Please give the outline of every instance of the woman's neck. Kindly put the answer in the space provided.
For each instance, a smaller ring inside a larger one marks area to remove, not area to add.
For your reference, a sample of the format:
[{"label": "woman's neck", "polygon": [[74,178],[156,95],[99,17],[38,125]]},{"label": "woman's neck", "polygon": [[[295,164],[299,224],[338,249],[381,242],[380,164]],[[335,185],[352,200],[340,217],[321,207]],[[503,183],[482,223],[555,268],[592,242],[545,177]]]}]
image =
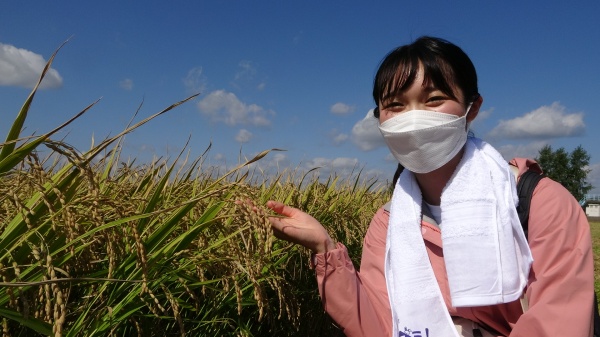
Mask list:
[{"label": "woman's neck", "polygon": [[459,164],[464,152],[464,147],[458,154],[447,163],[441,167],[431,172],[422,174],[414,173],[422,193],[424,201],[432,205],[440,205],[442,192]]}]

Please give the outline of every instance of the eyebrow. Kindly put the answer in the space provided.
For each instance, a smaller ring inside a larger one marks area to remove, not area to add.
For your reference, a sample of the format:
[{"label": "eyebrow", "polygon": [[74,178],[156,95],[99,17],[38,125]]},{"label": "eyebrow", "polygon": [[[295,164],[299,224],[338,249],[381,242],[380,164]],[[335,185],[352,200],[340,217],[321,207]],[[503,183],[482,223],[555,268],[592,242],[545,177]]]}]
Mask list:
[{"label": "eyebrow", "polygon": [[[382,97],[380,101],[385,102],[390,100],[404,93],[407,90],[394,90],[396,91],[391,91],[387,94]],[[437,91],[443,92],[444,91],[430,84],[427,85],[423,86],[422,85],[423,90],[428,94],[432,92]]]},{"label": "eyebrow", "polygon": [[380,99],[380,102],[386,102],[391,100],[395,97],[398,96],[398,92],[396,91],[392,92],[391,92],[384,96]]}]

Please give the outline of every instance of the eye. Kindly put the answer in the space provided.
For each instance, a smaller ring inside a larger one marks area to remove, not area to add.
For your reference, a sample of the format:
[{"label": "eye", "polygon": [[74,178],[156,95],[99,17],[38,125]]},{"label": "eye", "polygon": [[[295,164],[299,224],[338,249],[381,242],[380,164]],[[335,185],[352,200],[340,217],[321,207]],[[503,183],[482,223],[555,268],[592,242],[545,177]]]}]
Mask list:
[{"label": "eye", "polygon": [[435,106],[443,104],[447,99],[448,101],[448,97],[439,95],[436,95],[429,97],[426,102],[428,106]]},{"label": "eye", "polygon": [[383,110],[385,110],[391,112],[398,112],[403,110],[404,109],[404,105],[402,102],[396,101],[387,101],[389,102],[384,102],[382,105]]},{"label": "eye", "polygon": [[390,109],[400,107],[404,106],[403,105],[403,104],[399,102],[388,102],[390,103],[386,103],[383,107],[385,109]]},{"label": "eye", "polygon": [[447,99],[443,96],[433,96],[427,99],[429,100],[426,101],[430,102],[443,100]]}]

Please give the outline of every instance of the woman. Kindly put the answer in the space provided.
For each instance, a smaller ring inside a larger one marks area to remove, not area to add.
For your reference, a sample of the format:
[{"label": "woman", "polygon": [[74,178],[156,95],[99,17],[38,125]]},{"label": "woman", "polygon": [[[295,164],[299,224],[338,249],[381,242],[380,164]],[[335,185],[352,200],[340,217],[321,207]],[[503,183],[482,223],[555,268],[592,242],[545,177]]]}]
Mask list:
[{"label": "woman", "polygon": [[[442,39],[423,36],[413,43],[394,50],[384,59],[375,77],[373,95],[380,129],[391,152],[404,168],[396,184],[391,202],[376,212],[365,237],[360,271],[355,270],[343,244],[334,242],[320,223],[309,215],[276,201],[268,201],[267,206],[284,217],[269,218],[276,236],[312,249],[320,294],[326,310],[348,336],[442,336],[479,335],[483,332],[496,336],[591,336],[593,297],[593,263],[589,226],[580,206],[563,187],[547,178],[541,180],[534,192],[530,208],[528,242],[516,216],[515,179],[508,164],[490,145],[478,139],[467,137],[469,123],[476,118],[483,100],[478,92],[476,71],[468,56],[458,47]],[[529,169],[541,170],[534,161],[517,159],[510,163],[521,174]]]}]

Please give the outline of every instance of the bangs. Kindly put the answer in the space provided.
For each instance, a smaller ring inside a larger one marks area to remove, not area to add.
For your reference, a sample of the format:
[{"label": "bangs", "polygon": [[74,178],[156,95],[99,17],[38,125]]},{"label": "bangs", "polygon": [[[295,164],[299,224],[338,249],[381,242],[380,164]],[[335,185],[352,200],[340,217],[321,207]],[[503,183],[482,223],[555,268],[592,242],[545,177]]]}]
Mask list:
[{"label": "bangs", "polygon": [[[423,36],[411,44],[402,46],[390,52],[383,60],[376,74],[373,85],[373,98],[376,106],[383,102],[394,98],[408,90],[414,83],[419,71],[423,71],[423,86],[435,88],[456,101],[462,100],[465,105],[479,97],[476,71],[473,64],[467,55],[457,46],[445,40],[438,38]],[[375,117],[379,118],[379,111],[375,108],[374,113]]]},{"label": "bangs", "polygon": [[413,83],[421,66],[419,60],[415,58],[410,58],[408,59],[399,59],[393,60],[387,64],[382,64],[376,80],[375,87],[379,91],[376,95],[376,102],[382,102],[394,97],[408,89]]},{"label": "bangs", "polygon": [[409,50],[404,51],[400,48],[389,55],[381,65],[375,79],[373,97],[376,103],[388,100],[402,93],[412,86],[419,71],[423,70],[423,87],[432,86],[454,99],[457,99],[455,91],[452,89],[457,85],[449,80],[453,78],[453,70],[444,59],[430,55],[420,55]]}]

